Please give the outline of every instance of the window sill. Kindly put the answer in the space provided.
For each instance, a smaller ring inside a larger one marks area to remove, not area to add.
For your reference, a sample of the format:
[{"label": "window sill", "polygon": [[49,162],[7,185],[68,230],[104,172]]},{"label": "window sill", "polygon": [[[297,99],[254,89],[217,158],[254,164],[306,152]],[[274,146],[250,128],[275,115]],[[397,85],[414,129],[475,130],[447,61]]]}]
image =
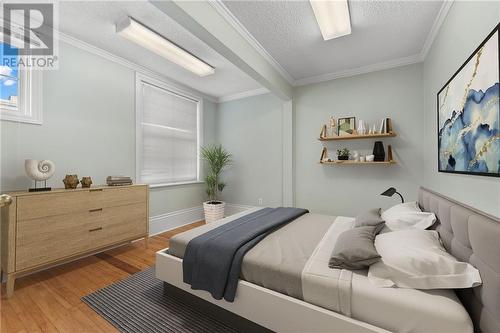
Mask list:
[{"label": "window sill", "polygon": [[41,117],[36,117],[20,115],[11,115],[1,110],[0,116],[0,120],[21,123],[25,123],[29,124],[42,125],[42,121]]},{"label": "window sill", "polygon": [[154,184],[149,184],[149,187],[152,189],[168,187],[172,187],[186,185],[201,184],[205,183],[202,181],[191,181],[187,182],[170,183]]}]

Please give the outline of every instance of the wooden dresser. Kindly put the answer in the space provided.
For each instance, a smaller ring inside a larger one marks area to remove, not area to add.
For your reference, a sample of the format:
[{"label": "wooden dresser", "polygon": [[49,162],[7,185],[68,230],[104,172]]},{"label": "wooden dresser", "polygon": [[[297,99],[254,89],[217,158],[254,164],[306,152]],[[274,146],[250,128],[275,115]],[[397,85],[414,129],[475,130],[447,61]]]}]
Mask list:
[{"label": "wooden dresser", "polygon": [[12,295],[16,277],[72,260],[144,237],[147,247],[149,219],[149,192],[147,184],[115,187],[102,186],[69,190],[59,189],[48,192],[18,192],[6,193],[12,197],[11,204],[2,208],[1,217],[1,272],[7,276],[7,296]]}]

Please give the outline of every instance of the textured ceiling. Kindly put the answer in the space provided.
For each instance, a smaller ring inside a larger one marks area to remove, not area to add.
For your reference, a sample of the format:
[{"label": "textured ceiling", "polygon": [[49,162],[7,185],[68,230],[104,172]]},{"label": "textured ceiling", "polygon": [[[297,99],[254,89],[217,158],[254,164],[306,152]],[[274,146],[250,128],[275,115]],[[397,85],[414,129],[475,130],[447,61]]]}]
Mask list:
[{"label": "textured ceiling", "polygon": [[[219,97],[261,88],[259,84],[182,27],[176,22],[148,2],[140,1],[69,1],[59,3],[59,30],[69,35],[148,68],[151,70],[212,96]],[[115,34],[115,23],[127,15],[133,17],[216,68],[216,74],[202,78],[135,44]]]},{"label": "textured ceiling", "polygon": [[352,30],[353,34],[328,41],[323,40],[309,1],[224,1],[223,3],[240,22],[278,63],[296,80],[337,72],[394,60],[419,54],[442,5],[442,1],[351,1],[349,3]]}]

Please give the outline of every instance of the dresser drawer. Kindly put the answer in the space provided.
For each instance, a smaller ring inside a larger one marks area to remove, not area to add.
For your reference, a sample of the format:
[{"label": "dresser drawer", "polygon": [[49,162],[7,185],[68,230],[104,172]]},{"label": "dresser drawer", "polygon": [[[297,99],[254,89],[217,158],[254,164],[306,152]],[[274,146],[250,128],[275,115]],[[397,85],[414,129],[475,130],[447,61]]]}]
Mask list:
[{"label": "dresser drawer", "polygon": [[147,201],[147,186],[136,186],[132,187],[112,187],[106,188],[90,189],[89,193],[89,205],[90,209],[91,209],[120,206],[143,202]]},{"label": "dresser drawer", "polygon": [[144,245],[148,247],[148,229],[149,189],[148,185],[137,185],[118,187],[98,186],[90,188],[64,189],[54,189],[50,191],[37,192],[21,191],[9,193],[13,200],[9,207],[3,208],[0,220],[2,227],[1,234],[1,269],[7,279],[6,290],[7,298],[13,294],[15,278],[55,265],[60,264],[102,251],[109,247],[122,245],[133,240],[144,238]]},{"label": "dresser drawer", "polygon": [[17,199],[17,212],[18,220],[24,220],[28,219],[39,218],[56,215],[62,215],[72,213],[80,212],[88,210],[89,191],[69,191],[62,193],[50,193],[34,195],[22,196]]},{"label": "dresser drawer", "polygon": [[90,219],[88,223],[88,230],[91,247],[101,247],[136,237],[145,235],[147,232],[147,203],[137,203],[132,205],[104,208],[90,212]]},{"label": "dresser drawer", "polygon": [[40,265],[81,252],[85,251],[89,248],[88,221],[88,211],[79,213],[53,216],[43,218],[18,221],[17,227],[16,246],[16,270],[20,270]]}]

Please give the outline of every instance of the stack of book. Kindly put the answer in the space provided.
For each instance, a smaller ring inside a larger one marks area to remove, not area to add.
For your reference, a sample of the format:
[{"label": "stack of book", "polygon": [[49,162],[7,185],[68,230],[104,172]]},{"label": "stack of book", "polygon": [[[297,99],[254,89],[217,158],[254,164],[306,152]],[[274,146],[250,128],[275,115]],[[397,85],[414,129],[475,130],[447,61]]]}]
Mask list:
[{"label": "stack of book", "polygon": [[107,185],[110,186],[119,186],[130,185],[132,184],[132,180],[130,177],[126,176],[108,176],[106,179]]}]

